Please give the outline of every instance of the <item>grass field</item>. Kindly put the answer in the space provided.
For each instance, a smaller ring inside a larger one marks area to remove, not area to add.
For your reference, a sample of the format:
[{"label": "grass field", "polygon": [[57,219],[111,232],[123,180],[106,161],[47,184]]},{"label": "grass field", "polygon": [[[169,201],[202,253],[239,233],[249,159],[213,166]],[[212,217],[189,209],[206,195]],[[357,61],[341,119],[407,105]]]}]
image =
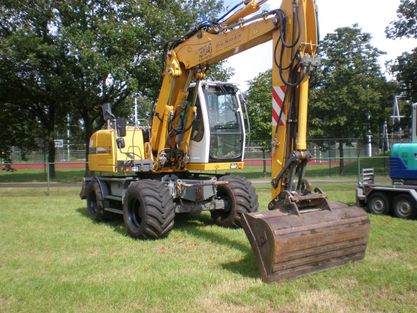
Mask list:
[{"label": "grass field", "polygon": [[[417,221],[407,221],[389,217],[371,216],[371,235],[366,258],[362,261],[278,284],[266,285],[261,282],[250,246],[241,229],[225,229],[212,225],[208,214],[187,218],[177,218],[175,227],[168,238],[156,241],[137,241],[127,237],[123,223],[119,220],[109,223],[95,223],[88,217],[84,202],[78,199],[79,188],[53,188],[49,197],[37,189],[12,189],[2,188],[0,194],[0,312],[7,312],[251,312],[417,312]],[[329,193],[331,199],[354,203],[354,184],[335,183],[320,186]],[[261,207],[265,208],[269,198],[269,186],[257,185]]]}]

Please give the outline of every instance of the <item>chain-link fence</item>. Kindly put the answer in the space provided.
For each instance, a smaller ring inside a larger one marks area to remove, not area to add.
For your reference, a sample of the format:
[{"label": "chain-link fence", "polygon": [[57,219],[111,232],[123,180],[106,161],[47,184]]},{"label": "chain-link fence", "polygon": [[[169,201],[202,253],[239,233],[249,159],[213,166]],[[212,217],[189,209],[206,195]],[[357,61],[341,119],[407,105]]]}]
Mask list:
[{"label": "chain-link fence", "polygon": [[[46,163],[5,163],[1,164],[0,178],[0,186],[5,187],[9,186],[14,187],[40,187],[45,188],[49,191],[50,187],[79,187],[85,173],[86,161],[76,161],[78,162],[64,161],[66,162]],[[390,183],[389,176],[389,157],[385,156],[379,157],[345,157],[343,161],[339,158],[318,159],[314,158],[310,161],[306,169],[305,177],[309,179],[340,180],[348,180],[353,183],[358,179],[363,168],[373,168],[376,176],[376,182],[381,183]],[[248,151],[248,156],[252,157],[245,160],[245,168],[236,172],[236,173],[254,181],[261,180],[267,182],[271,176],[271,159],[266,150],[261,150],[262,157],[256,158],[258,151]]]},{"label": "chain-link fence", "polygon": [[[371,136],[365,139],[351,138],[308,138],[308,148],[314,159],[320,162],[327,162],[328,160],[342,157],[347,158],[368,157],[380,155],[385,155],[394,143],[405,142],[410,141],[402,135],[403,134],[388,134],[385,136]],[[86,154],[85,145],[79,144],[63,144],[56,146],[55,155],[55,162],[83,162],[86,158]],[[247,142],[247,146],[245,150],[245,159],[250,160],[256,160],[268,158],[270,149],[271,138],[263,140],[251,140]],[[17,148],[13,148],[11,155],[12,163],[46,163],[48,159],[46,150],[33,151],[25,154]],[[5,160],[0,160],[0,162],[5,162]]]},{"label": "chain-link fence", "polygon": [[[69,145],[63,144],[63,145],[55,149],[55,162],[70,162],[85,161],[86,155],[85,145],[80,144],[74,145]],[[13,148],[10,157],[13,163],[46,163],[48,158],[46,150],[40,150],[28,152],[24,152],[17,148]]]},{"label": "chain-link fence", "polygon": [[[376,175],[376,181],[382,183],[389,183],[389,158],[385,152],[396,142],[404,142],[404,139],[391,137],[389,143],[380,140],[376,142],[370,143],[362,140],[345,138],[309,139],[309,150],[313,156],[306,170],[306,178],[336,179],[346,178],[352,181],[357,180],[363,168],[373,168]],[[63,145],[57,148],[53,165],[47,163],[47,154],[43,151],[32,152],[24,156],[17,148],[12,151],[12,162],[6,164],[4,160],[0,160],[0,184],[22,184],[28,184],[42,186],[48,189],[54,186],[79,186],[85,173],[86,162],[84,145]],[[245,148],[245,168],[239,171],[239,174],[253,180],[262,179],[267,181],[271,175],[271,154],[270,149],[258,145],[252,141],[252,145]]]},{"label": "chain-link fence", "polygon": [[[308,138],[308,148],[314,159],[321,160],[325,160],[342,157],[348,158],[365,157],[371,157],[381,155],[385,155],[391,148],[394,143],[402,143],[411,141],[408,137],[405,137],[403,133],[397,133],[393,134],[388,134],[384,136],[370,136],[364,139],[360,138]],[[270,150],[269,145],[271,141],[270,139],[265,139],[263,140],[251,140],[246,149],[246,154],[249,159],[254,158],[261,158],[263,154],[263,149]]]}]

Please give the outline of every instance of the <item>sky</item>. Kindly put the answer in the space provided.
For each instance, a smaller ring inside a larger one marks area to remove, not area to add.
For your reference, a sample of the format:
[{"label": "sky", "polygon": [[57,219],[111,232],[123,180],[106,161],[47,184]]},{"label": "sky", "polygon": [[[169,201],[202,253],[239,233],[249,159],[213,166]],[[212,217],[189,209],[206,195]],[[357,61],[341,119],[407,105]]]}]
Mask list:
[{"label": "sky", "polygon": [[[387,39],[385,35],[385,29],[391,21],[396,20],[396,11],[400,5],[400,0],[351,0],[347,1],[335,0],[316,0],[319,17],[320,37],[323,38],[328,32],[333,32],[340,27],[348,27],[354,24],[358,24],[362,31],[370,33],[372,37],[371,44],[387,54],[379,58],[382,70],[385,71],[385,62],[393,60],[404,52],[410,52],[413,48],[417,47],[417,39],[397,39],[395,40]],[[228,59],[227,65],[235,69],[235,74],[229,81],[237,84],[241,90],[247,90],[248,86],[247,82],[255,77],[260,73],[272,68],[272,44],[268,42],[234,56]],[[269,0],[264,6],[266,10],[279,8],[281,4],[281,0]],[[225,6],[231,8],[241,0],[224,0]]]}]

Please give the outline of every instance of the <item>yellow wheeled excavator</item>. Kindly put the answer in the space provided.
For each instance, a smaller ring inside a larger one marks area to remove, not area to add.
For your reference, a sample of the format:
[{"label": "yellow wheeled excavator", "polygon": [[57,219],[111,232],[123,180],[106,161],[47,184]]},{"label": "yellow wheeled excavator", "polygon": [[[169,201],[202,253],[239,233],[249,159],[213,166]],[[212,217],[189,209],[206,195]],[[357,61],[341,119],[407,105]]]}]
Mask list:
[{"label": "yellow wheeled excavator", "polygon": [[[93,134],[90,141],[88,163],[92,174],[84,179],[82,197],[87,199],[88,212],[95,220],[103,220],[111,213],[122,213],[128,233],[134,238],[155,239],[167,236],[173,226],[175,213],[209,211],[215,223],[228,227],[243,226],[255,255],[264,282],[274,282],[364,258],[369,232],[369,222],[366,214],[361,208],[339,203],[329,203],[325,193],[318,189],[313,190],[304,176],[305,166],[311,158],[306,142],[309,75],[317,66],[318,33],[316,7],[313,0],[283,0],[280,9],[258,13],[265,1],[247,0],[241,3],[242,8],[230,12],[215,22],[202,24],[181,38],[167,45],[166,62],[159,97],[153,109],[151,123],[126,127],[125,121],[113,116],[109,107],[103,107],[104,113],[110,127]],[[225,83],[203,81],[210,65],[269,40],[273,42],[272,57],[272,199],[266,211],[258,211],[258,200],[255,190],[247,180],[237,175],[216,175],[218,170],[237,170],[243,167],[245,136],[243,109],[236,86]]]}]

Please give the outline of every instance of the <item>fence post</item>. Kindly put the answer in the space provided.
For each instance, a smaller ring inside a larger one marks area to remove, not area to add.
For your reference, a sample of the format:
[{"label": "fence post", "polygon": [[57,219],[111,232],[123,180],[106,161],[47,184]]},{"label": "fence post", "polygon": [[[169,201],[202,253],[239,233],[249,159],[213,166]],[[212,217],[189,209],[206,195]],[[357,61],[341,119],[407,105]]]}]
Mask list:
[{"label": "fence post", "polygon": [[328,172],[329,176],[331,176],[331,162],[330,151],[329,149],[328,158],[328,165],[329,163]]},{"label": "fence post", "polygon": [[50,164],[51,163],[47,162],[47,193],[48,197],[50,193]]},{"label": "fence post", "polygon": [[266,176],[266,160],[265,147],[262,148],[263,158],[263,175]]},{"label": "fence post", "polygon": [[360,175],[361,170],[360,161],[361,159],[359,155],[358,156],[358,161],[357,159],[358,169],[358,180],[359,182],[361,175],[360,177],[361,173]]},{"label": "fence post", "polygon": [[329,178],[331,175],[331,147],[330,143],[331,144],[330,140],[328,140],[328,166],[329,164],[328,169]]}]

